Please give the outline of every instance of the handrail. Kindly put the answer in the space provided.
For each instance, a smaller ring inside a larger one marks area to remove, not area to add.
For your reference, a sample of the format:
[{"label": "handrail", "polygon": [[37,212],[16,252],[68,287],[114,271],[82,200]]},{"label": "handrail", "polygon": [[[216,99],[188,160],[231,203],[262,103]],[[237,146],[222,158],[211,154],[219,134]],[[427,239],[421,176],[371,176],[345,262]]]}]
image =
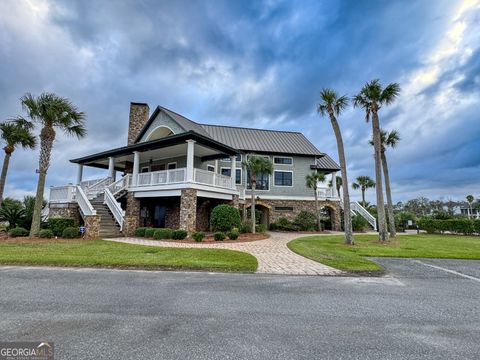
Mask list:
[{"label": "handrail", "polygon": [[83,218],[83,216],[96,215],[96,210],[94,209],[87,196],[81,187],[81,186],[76,185],[76,200],[78,204],[81,211],[80,212]]},{"label": "handrail", "polygon": [[49,217],[49,211],[50,207],[48,201],[42,210],[41,213],[41,217],[42,221],[47,221]]},{"label": "handrail", "polygon": [[85,189],[105,180],[105,178],[101,178],[99,179],[95,179],[82,181],[80,184],[80,186],[83,188],[81,189]]},{"label": "handrail", "polygon": [[85,193],[86,193],[88,197],[93,198],[102,192],[105,188],[105,187],[109,185],[112,180],[112,178],[108,177],[106,178],[101,180],[97,182],[86,188],[85,189]]},{"label": "handrail", "polygon": [[195,168],[194,171],[194,182],[225,188],[232,188],[232,184],[231,177],[224,175],[201,169]]},{"label": "handrail", "polygon": [[351,202],[351,209],[356,212],[360,214],[361,216],[365,218],[374,229],[375,230],[377,230],[376,218],[365,209],[360,203],[356,202]]},{"label": "handrail", "polygon": [[120,231],[124,230],[123,229],[124,221],[124,216],[125,214],[121,207],[120,203],[116,200],[114,196],[107,186],[104,192],[105,193],[104,200],[104,204],[106,204],[111,212],[113,214],[114,218],[119,225],[120,227]]},{"label": "handrail", "polygon": [[130,183],[130,174],[127,174],[127,175],[116,181],[112,183],[106,187],[114,196],[120,192],[128,188],[128,187]]}]

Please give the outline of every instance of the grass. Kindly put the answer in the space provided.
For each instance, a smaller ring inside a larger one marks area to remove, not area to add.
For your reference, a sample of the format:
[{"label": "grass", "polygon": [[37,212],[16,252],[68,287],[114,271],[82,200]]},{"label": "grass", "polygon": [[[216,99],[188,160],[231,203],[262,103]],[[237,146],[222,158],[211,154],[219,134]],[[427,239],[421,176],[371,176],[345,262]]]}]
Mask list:
[{"label": "grass", "polygon": [[19,265],[37,265],[60,266],[89,267],[106,267],[156,269],[171,269],[240,272],[254,272],[257,268],[257,261],[255,257],[249,254],[236,251],[217,249],[166,248],[116,243],[100,240],[87,241],[83,240],[56,241],[52,240],[23,243],[0,243],[0,264]]},{"label": "grass", "polygon": [[291,250],[303,256],[341,270],[356,273],[383,273],[383,269],[380,265],[363,257],[395,257],[428,258],[471,259],[480,259],[480,238],[472,236],[432,235],[399,235],[396,239],[383,244],[379,243],[377,235],[355,235],[355,246],[344,245],[344,236],[313,236],[296,239],[290,242],[288,246]]}]

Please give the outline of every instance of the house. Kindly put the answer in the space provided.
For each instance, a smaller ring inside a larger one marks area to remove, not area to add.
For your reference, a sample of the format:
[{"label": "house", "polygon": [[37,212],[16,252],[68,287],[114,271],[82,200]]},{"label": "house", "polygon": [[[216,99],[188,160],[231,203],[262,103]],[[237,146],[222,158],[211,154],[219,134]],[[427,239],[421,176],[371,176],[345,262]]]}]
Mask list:
[{"label": "house", "polygon": [[480,219],[480,199],[478,198],[472,202],[471,207],[469,203],[464,203],[464,204],[460,206],[460,211],[461,215],[474,219]]},{"label": "house", "polygon": [[[79,166],[75,184],[50,188],[49,217],[72,217],[84,223],[90,237],[105,236],[132,235],[138,226],[181,228],[191,233],[196,230],[208,230],[211,210],[218,204],[227,203],[239,208],[242,212],[249,208],[251,195],[249,176],[240,164],[251,154],[267,156],[274,164],[274,174],[257,177],[256,208],[262,211],[262,223],[267,225],[282,217],[292,219],[302,210],[315,212],[314,191],[306,186],[305,176],[312,171],[320,171],[334,178],[339,167],[334,160],[317,149],[302,133],[204,124],[200,124],[159,105],[150,115],[149,105],[142,103],[130,103],[128,142],[126,146],[105,151],[70,160]],[[332,230],[340,230],[340,200],[334,188],[329,187],[325,184],[319,184],[318,195],[325,216],[329,217]],[[83,170],[85,166],[106,169],[105,179],[83,181]],[[117,178],[117,171],[123,175]]]}]

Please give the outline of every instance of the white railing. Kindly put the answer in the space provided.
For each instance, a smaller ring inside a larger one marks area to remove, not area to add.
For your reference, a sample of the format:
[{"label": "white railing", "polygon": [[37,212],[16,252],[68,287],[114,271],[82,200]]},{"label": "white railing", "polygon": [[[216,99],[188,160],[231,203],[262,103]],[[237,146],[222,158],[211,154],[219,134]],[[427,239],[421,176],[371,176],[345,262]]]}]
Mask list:
[{"label": "white railing", "polygon": [[107,186],[107,188],[114,196],[118,193],[126,189],[127,189],[130,184],[130,174],[127,174],[127,175],[116,181]]},{"label": "white railing", "polygon": [[98,181],[91,185],[83,189],[88,198],[91,199],[95,198],[98,195],[103,192],[104,189],[112,182],[112,178],[109,177]]},{"label": "white railing", "polygon": [[65,203],[74,202],[75,200],[76,185],[68,185],[67,186],[53,187],[50,188],[50,193],[49,202],[52,203]]},{"label": "white railing", "polygon": [[335,189],[331,188],[318,188],[317,191],[317,195],[319,198],[323,198],[327,199],[336,198],[338,199]]},{"label": "white railing", "polygon": [[107,206],[113,215],[116,221],[119,225],[120,227],[120,231],[124,230],[123,229],[124,223],[124,216],[125,214],[121,207],[120,203],[116,201],[115,197],[109,189],[110,188],[105,188],[104,193],[105,194],[104,198],[104,202]]},{"label": "white railing", "polygon": [[49,216],[49,203],[47,203],[44,207],[41,212],[41,218],[43,222],[46,222],[48,220]]},{"label": "white railing", "polygon": [[362,206],[357,202],[351,202],[350,207],[351,205],[351,210],[365,218],[374,229],[375,230],[377,230],[377,225],[376,218]]},{"label": "white railing", "polygon": [[227,188],[232,189],[232,184],[231,177],[200,169],[194,168],[194,181],[198,183],[205,184],[217,187]]},{"label": "white railing", "polygon": [[76,186],[76,194],[75,198],[77,203],[78,203],[82,217],[85,216],[92,215],[96,215],[96,210],[94,209],[87,196],[81,187],[82,186]]},{"label": "white railing", "polygon": [[178,169],[174,169],[143,173],[138,174],[137,182],[136,186],[146,186],[163,185],[168,184],[181,183],[186,181],[186,168],[180,168]]},{"label": "white railing", "polygon": [[99,178],[101,179],[97,179],[82,181],[80,184],[80,186],[83,188],[81,189],[85,189],[92,186],[93,185],[102,181],[106,179],[102,178]]}]

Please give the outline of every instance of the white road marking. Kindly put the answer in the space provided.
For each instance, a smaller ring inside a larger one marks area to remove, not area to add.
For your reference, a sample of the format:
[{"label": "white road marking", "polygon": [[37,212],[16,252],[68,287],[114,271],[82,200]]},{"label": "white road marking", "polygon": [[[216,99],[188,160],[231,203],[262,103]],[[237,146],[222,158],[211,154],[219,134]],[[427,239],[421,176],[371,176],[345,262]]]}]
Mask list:
[{"label": "white road marking", "polygon": [[456,271],[438,266],[430,264],[425,263],[419,260],[413,260],[411,261],[416,262],[426,266],[440,270],[459,276],[475,281],[480,282],[480,278],[479,278],[461,273]]}]

